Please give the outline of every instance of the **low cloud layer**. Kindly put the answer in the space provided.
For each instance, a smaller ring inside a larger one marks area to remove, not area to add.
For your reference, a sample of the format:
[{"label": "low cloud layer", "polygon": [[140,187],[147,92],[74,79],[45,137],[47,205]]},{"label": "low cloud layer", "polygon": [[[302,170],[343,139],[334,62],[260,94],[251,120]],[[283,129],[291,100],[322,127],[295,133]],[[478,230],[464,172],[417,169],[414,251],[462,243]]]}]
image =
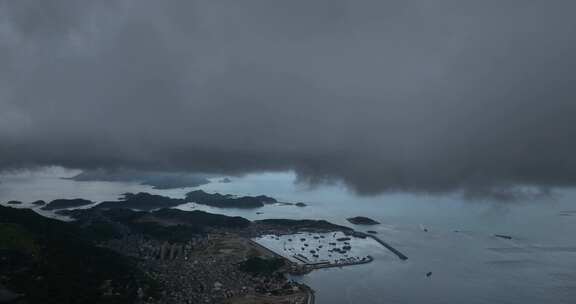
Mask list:
[{"label": "low cloud layer", "polygon": [[129,168],[141,170],[186,171],[233,174],[272,170],[295,170],[302,181],[313,183],[340,179],[360,193],[375,193],[388,190],[439,192],[467,189],[472,193],[522,184],[543,187],[576,185],[576,39],[575,3],[571,1],[413,1],[324,0],[318,1],[229,1],[175,1],[129,0],[84,1],[66,0],[0,0],[0,169],[58,165],[75,168]]}]

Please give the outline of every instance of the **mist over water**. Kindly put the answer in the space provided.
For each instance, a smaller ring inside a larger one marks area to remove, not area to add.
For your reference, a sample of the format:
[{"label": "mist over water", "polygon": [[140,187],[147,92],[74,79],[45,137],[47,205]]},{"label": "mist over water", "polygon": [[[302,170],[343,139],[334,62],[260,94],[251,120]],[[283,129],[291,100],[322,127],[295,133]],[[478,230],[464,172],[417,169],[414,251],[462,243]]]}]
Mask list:
[{"label": "mist over water", "polygon": [[[267,194],[285,202],[306,202],[307,207],[272,205],[253,210],[216,208],[189,203],[178,207],[185,210],[203,210],[215,213],[243,216],[251,220],[269,218],[300,218],[323,219],[362,231],[375,230],[379,236],[410,257],[407,261],[400,261],[383,248],[381,254],[371,252],[376,261],[365,265],[315,271],[298,279],[304,281],[317,291],[317,303],[483,303],[572,303],[576,297],[576,241],[573,236],[576,226],[576,215],[572,204],[576,197],[575,189],[562,189],[556,196],[523,202],[507,203],[492,201],[467,201],[455,195],[419,195],[400,193],[360,198],[339,185],[312,188],[295,182],[295,174],[288,173],[264,173],[231,178],[231,183],[224,183],[217,177],[209,184],[198,188],[207,191],[243,195]],[[2,176],[0,187],[0,202],[16,199],[28,202],[38,199],[71,198],[79,197],[94,200],[114,199],[124,192],[144,191],[182,198],[189,189],[157,190],[135,183],[109,182],[76,182],[59,178],[76,172],[53,169],[48,171]],[[345,219],[354,216],[368,216],[383,224],[365,227],[352,225]],[[494,234],[512,235],[512,240],[496,238]],[[430,278],[425,275],[429,270],[433,273]]]}]

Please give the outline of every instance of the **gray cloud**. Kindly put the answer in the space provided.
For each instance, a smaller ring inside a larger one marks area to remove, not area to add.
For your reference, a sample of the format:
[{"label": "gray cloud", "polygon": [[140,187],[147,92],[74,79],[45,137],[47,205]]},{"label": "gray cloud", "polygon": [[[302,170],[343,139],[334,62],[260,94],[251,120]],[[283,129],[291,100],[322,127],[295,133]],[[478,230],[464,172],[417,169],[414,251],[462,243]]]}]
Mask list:
[{"label": "gray cloud", "polygon": [[119,1],[20,1],[0,0],[0,165],[3,169],[54,164],[77,168],[130,168],[150,170],[195,171],[234,174],[257,171],[295,169],[302,181],[313,183],[340,179],[362,194],[394,190],[437,192],[470,189],[474,196],[481,189],[497,189],[510,185],[525,184],[543,187],[576,185],[575,99],[576,23],[572,15],[576,5],[569,1],[484,1],[476,3],[457,1],[332,1]]}]

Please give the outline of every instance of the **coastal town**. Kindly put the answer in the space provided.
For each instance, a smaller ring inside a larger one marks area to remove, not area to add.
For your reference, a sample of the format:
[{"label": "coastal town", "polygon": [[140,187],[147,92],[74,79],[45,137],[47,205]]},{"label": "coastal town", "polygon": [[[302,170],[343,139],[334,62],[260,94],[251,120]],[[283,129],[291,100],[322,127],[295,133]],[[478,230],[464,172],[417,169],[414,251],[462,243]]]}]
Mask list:
[{"label": "coastal town", "polygon": [[[266,220],[255,222],[243,228],[211,227],[203,233],[173,241],[154,238],[141,233],[129,232],[119,238],[109,239],[99,245],[138,259],[139,268],[161,285],[162,292],[160,300],[142,298],[142,303],[279,303],[307,304],[315,301],[313,292],[308,286],[289,280],[287,274],[302,275],[317,269],[333,267],[343,267],[369,263],[374,259],[355,250],[353,246],[359,242],[375,242],[370,237],[346,227],[336,225],[323,221],[299,220]],[[145,220],[164,224],[168,223],[167,219],[153,218],[148,216]],[[251,269],[246,268],[247,261],[257,261],[256,266]],[[186,211],[171,211],[180,214]]]},{"label": "coastal town", "polygon": [[[138,258],[142,269],[163,286],[162,301],[155,303],[313,303],[313,291],[307,286],[288,280],[284,274],[302,275],[317,269],[333,267],[342,267],[369,263],[374,259],[370,256],[353,256],[353,242],[374,240],[358,236],[357,232],[326,231],[322,228],[309,228],[304,231],[281,228],[271,228],[265,225],[254,225],[249,229],[232,231],[228,229],[212,229],[209,234],[192,238],[185,242],[172,242],[149,239],[141,235],[130,235],[124,238],[107,241],[102,245],[124,254]],[[254,275],[241,270],[242,262],[252,258],[283,261],[276,271],[265,275]],[[293,243],[301,247],[301,253],[296,253],[294,248],[286,248],[286,243]],[[283,250],[273,245],[284,244]]]},{"label": "coastal town", "polygon": [[250,257],[271,258],[263,254],[243,239],[228,233],[213,232],[206,236],[193,238],[186,242],[176,243],[148,239],[140,235],[136,236],[132,235],[125,238],[107,241],[101,245],[139,259],[139,267],[162,286],[162,300],[142,299],[143,303],[244,303],[249,299],[266,298],[269,303],[308,303],[309,291],[307,287],[287,280],[281,275],[281,271],[264,275],[255,275],[242,270],[239,266]]},{"label": "coastal town", "polygon": [[[175,205],[182,201],[143,193],[125,195],[119,202],[109,202],[89,208],[62,209],[66,206],[92,203],[85,200],[58,200],[47,204],[55,215],[66,217],[74,221],[65,224],[56,220],[53,225],[65,225],[74,228],[80,238],[87,240],[98,248],[110,250],[130,260],[140,278],[124,287],[134,290],[135,298],[132,302],[145,304],[192,303],[256,304],[260,303],[281,304],[314,304],[314,291],[309,287],[291,278],[322,268],[343,267],[371,263],[374,258],[356,247],[361,244],[387,248],[394,253],[395,249],[390,247],[371,233],[364,233],[322,220],[269,219],[252,221],[239,217],[232,217],[195,210],[187,211],[171,208],[155,208],[164,204]],[[263,196],[238,199],[231,196],[194,192],[210,203],[227,204],[231,201],[253,205],[259,202],[271,202],[271,198]],[[98,289],[104,297],[122,297],[117,281],[105,280]],[[137,211],[126,207],[143,209],[147,211]],[[407,258],[398,252],[401,259]]]}]

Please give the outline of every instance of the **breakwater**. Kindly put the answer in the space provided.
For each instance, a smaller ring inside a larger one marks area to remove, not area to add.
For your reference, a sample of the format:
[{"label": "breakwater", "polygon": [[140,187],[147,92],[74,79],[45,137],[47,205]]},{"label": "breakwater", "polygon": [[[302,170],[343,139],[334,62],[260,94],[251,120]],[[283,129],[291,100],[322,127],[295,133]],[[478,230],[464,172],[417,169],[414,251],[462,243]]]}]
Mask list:
[{"label": "breakwater", "polygon": [[402,260],[406,260],[409,258],[408,257],[398,250],[383,240],[378,237],[374,235],[356,231],[353,231],[353,232],[346,233],[348,234],[356,237],[365,238],[371,238],[382,245],[383,246],[393,253],[399,258]]},{"label": "breakwater", "polygon": [[381,244],[385,247],[392,252],[402,260],[407,260],[408,258],[408,257],[390,245],[386,242],[375,236],[370,235],[369,237],[373,238],[373,239]]}]

